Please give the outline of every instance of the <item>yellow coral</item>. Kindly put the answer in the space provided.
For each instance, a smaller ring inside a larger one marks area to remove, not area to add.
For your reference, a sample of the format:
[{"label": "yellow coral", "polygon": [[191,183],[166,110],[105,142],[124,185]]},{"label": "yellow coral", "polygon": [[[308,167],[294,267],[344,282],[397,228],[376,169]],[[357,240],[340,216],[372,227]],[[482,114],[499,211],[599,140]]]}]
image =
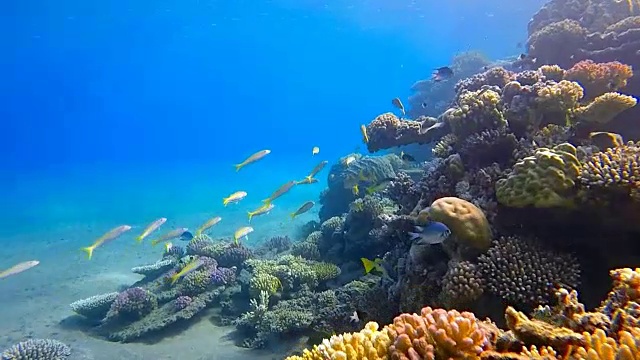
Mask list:
[{"label": "yellow coral", "polygon": [[625,192],[633,199],[640,200],[640,157],[640,146],[629,141],[626,145],[613,148],[609,148],[605,151],[594,154],[582,167],[580,178],[582,184],[590,189],[605,189]]},{"label": "yellow coral", "polygon": [[267,273],[257,272],[250,280],[250,288],[251,292],[255,294],[259,294],[264,291],[271,295],[276,293],[282,286],[280,280],[275,276],[271,275]]},{"label": "yellow coral", "polygon": [[531,206],[543,208],[547,207],[568,206],[573,202],[564,193],[573,188],[580,173],[581,164],[577,157],[576,148],[568,143],[563,143],[551,149],[547,148],[540,148],[536,150],[533,156],[526,157],[515,164],[512,174],[505,179],[498,180],[496,184],[496,195],[499,202],[505,205],[515,207],[522,207]]},{"label": "yellow coral", "polygon": [[487,250],[491,245],[492,236],[490,227],[485,215],[481,210],[473,204],[465,200],[455,197],[444,197],[434,201],[428,209],[428,215],[431,220],[443,223],[448,227],[459,242],[474,249],[483,250]]},{"label": "yellow coral", "polygon": [[590,123],[607,123],[620,113],[636,105],[637,101],[634,97],[614,92],[609,92],[595,98],[592,102],[585,106],[582,106],[574,110],[574,114],[578,120]]},{"label": "yellow coral", "polygon": [[565,76],[565,72],[560,66],[556,65],[542,65],[538,70],[538,72],[544,76],[546,80],[560,81],[563,80],[564,76]]},{"label": "yellow coral", "polygon": [[619,341],[607,336],[603,329],[597,329],[593,334],[586,332],[583,335],[587,344],[583,347],[578,347],[572,355],[573,359],[600,360],[631,360],[640,358],[640,340],[636,331],[635,337],[632,333],[625,331],[621,331],[618,335]]},{"label": "yellow coral", "polygon": [[388,358],[387,353],[391,342],[386,329],[379,331],[379,325],[374,322],[368,322],[360,332],[335,335],[328,339],[324,339],[321,345],[314,346],[312,350],[304,349],[302,356],[291,356],[286,358],[286,360],[369,360],[379,360]]},{"label": "yellow coral", "polygon": [[562,80],[562,81],[545,86],[538,90],[536,100],[539,109],[545,112],[568,112],[578,106],[579,101],[583,98],[584,94],[583,89],[577,82]]},{"label": "yellow coral", "polygon": [[453,153],[453,146],[457,141],[457,137],[452,134],[447,134],[440,139],[434,146],[432,150],[433,155],[440,158],[446,158]]},{"label": "yellow coral", "polygon": [[470,91],[464,92],[458,96],[457,102],[457,106],[446,111],[443,116],[451,127],[452,133],[460,137],[465,137],[473,133],[488,129],[496,129],[505,127],[507,122],[499,108],[501,99],[500,94],[492,90],[486,89],[482,89],[477,91]]}]

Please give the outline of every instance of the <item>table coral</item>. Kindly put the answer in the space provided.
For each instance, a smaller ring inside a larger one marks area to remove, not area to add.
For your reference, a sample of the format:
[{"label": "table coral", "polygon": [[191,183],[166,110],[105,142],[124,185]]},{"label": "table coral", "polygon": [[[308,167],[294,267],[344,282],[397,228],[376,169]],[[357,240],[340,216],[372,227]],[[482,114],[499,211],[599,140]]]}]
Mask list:
[{"label": "table coral", "polygon": [[76,301],[70,304],[71,309],[78,314],[90,319],[99,320],[103,319],[106,315],[119,293],[117,291],[93,296]]},{"label": "table coral", "polygon": [[584,95],[582,87],[576,82],[563,80],[557,83],[553,82],[540,88],[537,92],[537,96],[536,100],[538,109],[545,112],[552,112],[569,113],[569,111],[577,107]]},{"label": "table coral", "polygon": [[578,82],[584,90],[585,98],[592,99],[611,91],[616,91],[623,88],[627,85],[627,80],[633,76],[632,67],[617,61],[602,63],[597,63],[591,60],[584,60],[575,64],[570,69],[566,71],[565,78],[567,80]]},{"label": "table coral", "polygon": [[435,221],[444,223],[451,231],[456,238],[458,242],[471,248],[483,251],[490,247],[492,236],[490,226],[483,212],[473,204],[465,200],[454,197],[444,197],[434,201],[429,208],[428,213],[429,219]]},{"label": "table coral", "polygon": [[633,107],[637,104],[637,99],[633,97],[615,92],[609,92],[595,98],[592,102],[584,106],[579,107],[572,112],[578,120],[589,123],[597,123],[604,124],[609,122],[622,112]]},{"label": "table coral", "polygon": [[568,143],[563,143],[551,149],[547,148],[540,148],[536,150],[533,156],[526,157],[515,164],[512,173],[505,179],[500,179],[496,184],[496,195],[499,202],[505,205],[513,207],[522,207],[531,206],[543,208],[570,205],[572,201],[567,192],[573,188],[580,173],[581,164],[577,157],[576,148]]}]

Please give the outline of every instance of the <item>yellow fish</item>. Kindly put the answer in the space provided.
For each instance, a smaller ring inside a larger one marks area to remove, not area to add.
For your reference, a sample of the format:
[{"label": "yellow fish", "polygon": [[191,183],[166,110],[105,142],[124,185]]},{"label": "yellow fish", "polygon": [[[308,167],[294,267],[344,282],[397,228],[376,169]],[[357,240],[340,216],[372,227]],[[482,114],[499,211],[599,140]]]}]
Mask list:
[{"label": "yellow fish", "polygon": [[310,184],[317,183],[318,181],[318,179],[309,177],[305,177],[305,179],[301,180],[296,182],[296,185],[305,184]]},{"label": "yellow fish", "polygon": [[240,201],[246,197],[247,195],[248,194],[244,191],[238,191],[234,193],[225,198],[223,198],[223,205],[225,206],[229,204],[230,203],[236,203]]},{"label": "yellow fish", "polygon": [[171,230],[171,231],[152,241],[151,244],[154,246],[162,242],[164,242],[180,237],[186,232],[188,231],[188,228],[176,228],[178,229]]},{"label": "yellow fish", "polygon": [[234,241],[236,245],[238,245],[241,238],[247,238],[250,233],[254,231],[255,230],[251,227],[247,226],[248,227],[243,227],[238,229],[234,234]]},{"label": "yellow fish", "polygon": [[374,270],[380,273],[381,273],[384,278],[391,279],[387,271],[382,265],[383,260],[379,258],[374,259],[373,261],[366,258],[361,258],[361,260],[365,269],[365,274],[369,274],[370,272]]},{"label": "yellow fish", "polygon": [[608,148],[623,146],[624,142],[622,136],[616,133],[606,132],[591,132],[589,135],[590,138],[597,147],[604,151]]},{"label": "yellow fish", "polygon": [[290,214],[290,217],[293,219],[297,216],[302,214],[310,210],[315,204],[313,201],[307,201],[294,212]]},{"label": "yellow fish", "polygon": [[199,228],[196,230],[195,235],[196,236],[200,235],[205,231],[209,229],[218,223],[222,220],[222,218],[218,216],[217,216],[210,219],[206,222]]},{"label": "yellow fish", "polygon": [[137,242],[142,242],[142,240],[148,236],[153,232],[155,231],[168,220],[167,219],[163,217],[156,220],[149,224],[142,234],[136,238]]},{"label": "yellow fish", "polygon": [[312,155],[317,155],[320,151],[319,147],[315,146],[316,147],[313,147],[312,151]]},{"label": "yellow fish", "polygon": [[363,141],[366,145],[369,141],[369,137],[367,133],[367,129],[365,125],[361,125],[360,127],[361,133],[363,137]]},{"label": "yellow fish", "polygon": [[401,98],[395,97],[397,98],[392,99],[392,105],[399,109],[403,117],[404,115],[405,117],[405,109],[400,99]]},{"label": "yellow fish", "polygon": [[234,165],[236,169],[236,173],[238,171],[245,166],[257,161],[263,158],[267,155],[271,153],[271,150],[262,150],[255,153],[241,163],[239,164]]},{"label": "yellow fish", "polygon": [[165,253],[167,253],[173,248],[173,244],[171,242],[167,242],[166,244],[165,242]]},{"label": "yellow fish", "polygon": [[263,202],[267,204],[272,202],[274,200],[288,192],[292,187],[296,185],[296,181],[289,181],[276,190],[268,199],[263,200]]},{"label": "yellow fish", "polygon": [[359,194],[359,188],[358,184],[355,184],[352,188],[352,193],[356,196],[360,195]]},{"label": "yellow fish", "polygon": [[94,242],[91,246],[82,248],[83,251],[87,253],[89,259],[91,259],[94,250],[104,244],[114,240],[124,233],[130,230],[132,226],[126,225],[122,225],[113,229],[106,233]]},{"label": "yellow fish", "polygon": [[271,203],[266,203],[259,208],[253,211],[248,212],[248,216],[249,222],[251,221],[254,216],[260,216],[258,215],[268,214],[274,207],[275,206]]},{"label": "yellow fish", "polygon": [[324,168],[328,163],[328,161],[324,160],[325,161],[321,161],[318,165],[316,165],[307,177],[308,178],[312,178]]},{"label": "yellow fish", "polygon": [[198,259],[195,259],[190,262],[179,272],[170,277],[171,282],[171,286],[181,278],[194,271],[201,267],[203,264],[202,260]]},{"label": "yellow fish", "polygon": [[0,279],[1,279],[14,275],[18,274],[36,266],[40,263],[38,260],[32,260],[30,261],[26,261],[15,265],[10,268],[3,271],[0,271]]}]

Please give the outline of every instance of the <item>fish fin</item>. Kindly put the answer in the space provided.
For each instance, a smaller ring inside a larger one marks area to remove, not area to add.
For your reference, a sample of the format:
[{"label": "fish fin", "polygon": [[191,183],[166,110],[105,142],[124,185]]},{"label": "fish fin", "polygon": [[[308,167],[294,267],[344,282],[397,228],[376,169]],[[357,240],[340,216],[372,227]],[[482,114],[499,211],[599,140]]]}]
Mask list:
[{"label": "fish fin", "polygon": [[236,172],[237,172],[245,165],[241,163],[242,164],[236,164],[234,165]]},{"label": "fish fin", "polygon": [[409,235],[411,240],[415,240],[421,237],[421,234],[412,232],[408,232]]},{"label": "fish fin", "polygon": [[363,264],[365,270],[365,274],[367,274],[373,270],[375,268],[376,264],[372,261],[366,258],[361,258],[361,260]]},{"label": "fish fin", "polygon": [[419,233],[424,231],[424,227],[419,226],[415,226],[414,229],[417,231],[415,232],[419,232]]},{"label": "fish fin", "polygon": [[87,253],[88,259],[91,260],[93,252],[95,248],[96,247],[90,246],[89,247],[85,247],[81,249],[86,253]]}]

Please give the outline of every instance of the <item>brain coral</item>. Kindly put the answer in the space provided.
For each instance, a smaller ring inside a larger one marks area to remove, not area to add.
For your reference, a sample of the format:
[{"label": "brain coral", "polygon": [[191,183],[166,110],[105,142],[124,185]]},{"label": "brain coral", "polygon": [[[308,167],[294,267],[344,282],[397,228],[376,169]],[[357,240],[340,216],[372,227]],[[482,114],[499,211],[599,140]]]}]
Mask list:
[{"label": "brain coral", "polygon": [[440,222],[445,224],[460,243],[472,248],[480,250],[485,250],[490,247],[492,234],[489,224],[483,212],[473,204],[465,200],[454,197],[444,197],[434,201],[428,209],[428,216],[430,220]]},{"label": "brain coral", "polygon": [[496,195],[499,202],[505,205],[513,207],[522,207],[531,206],[544,208],[548,207],[563,206],[571,204],[571,199],[566,196],[567,192],[573,188],[580,173],[580,163],[577,157],[576,148],[568,143],[563,143],[551,149],[547,148],[540,148],[536,150],[533,156],[526,157],[515,164],[512,173],[505,179],[501,179],[496,182]]}]

